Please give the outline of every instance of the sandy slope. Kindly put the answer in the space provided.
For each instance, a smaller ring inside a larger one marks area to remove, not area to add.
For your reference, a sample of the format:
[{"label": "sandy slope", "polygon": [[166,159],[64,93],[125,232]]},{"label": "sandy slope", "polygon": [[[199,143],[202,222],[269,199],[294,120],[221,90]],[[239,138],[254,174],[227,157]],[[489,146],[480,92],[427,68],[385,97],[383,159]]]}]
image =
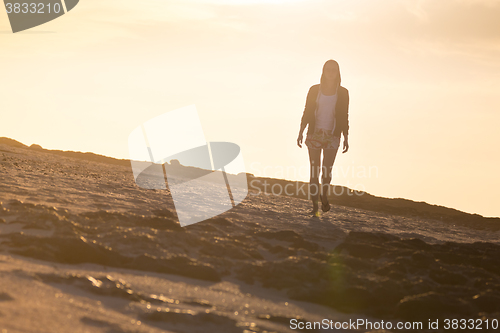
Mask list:
[{"label": "sandy slope", "polygon": [[[1,253],[0,300],[0,328],[12,332],[220,332],[289,332],[290,317],[306,320],[374,318],[415,320],[430,316],[497,317],[500,310],[499,227],[490,223],[472,225],[397,215],[336,205],[320,218],[311,218],[309,202],[298,198],[252,193],[236,208],[213,219],[184,228],[176,223],[174,206],[168,191],[145,190],[135,186],[129,165],[103,163],[2,144],[0,148],[0,249]],[[430,303],[441,305],[433,312],[425,312]]]},{"label": "sandy slope", "polygon": [[[301,316],[316,320],[326,317],[344,318],[348,317],[321,306],[300,302],[289,302],[283,293],[256,287],[243,286],[229,281],[214,283],[171,275],[152,273],[146,274],[132,270],[116,269],[88,264],[77,265],[48,264],[43,262],[1,255],[0,285],[4,291],[0,296],[0,318],[1,328],[10,332],[164,332],[242,332],[245,328],[251,331],[257,328],[270,331],[290,332],[280,323],[287,318]],[[98,288],[93,282],[95,278],[106,283]]]}]

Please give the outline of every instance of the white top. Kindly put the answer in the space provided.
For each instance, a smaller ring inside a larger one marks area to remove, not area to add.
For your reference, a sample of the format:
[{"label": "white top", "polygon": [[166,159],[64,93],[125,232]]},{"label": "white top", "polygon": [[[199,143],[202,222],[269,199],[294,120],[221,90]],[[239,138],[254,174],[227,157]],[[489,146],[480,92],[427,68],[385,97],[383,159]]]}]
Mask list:
[{"label": "white top", "polygon": [[333,131],[335,126],[335,108],[337,100],[338,95],[337,93],[333,95],[329,96],[322,94],[320,90],[318,100],[316,114],[316,121],[315,128],[319,128],[334,132]]}]

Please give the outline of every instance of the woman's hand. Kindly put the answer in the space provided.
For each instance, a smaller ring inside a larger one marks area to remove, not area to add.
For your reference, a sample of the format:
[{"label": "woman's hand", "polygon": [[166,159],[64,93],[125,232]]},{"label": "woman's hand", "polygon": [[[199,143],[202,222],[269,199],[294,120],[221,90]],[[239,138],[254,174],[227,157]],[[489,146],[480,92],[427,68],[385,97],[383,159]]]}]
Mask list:
[{"label": "woman's hand", "polygon": [[343,146],[343,152],[341,153],[345,153],[347,152],[349,148],[348,140],[345,136]]},{"label": "woman's hand", "polygon": [[299,133],[299,135],[297,139],[297,145],[300,147],[298,148],[302,148],[303,134],[301,133]]}]

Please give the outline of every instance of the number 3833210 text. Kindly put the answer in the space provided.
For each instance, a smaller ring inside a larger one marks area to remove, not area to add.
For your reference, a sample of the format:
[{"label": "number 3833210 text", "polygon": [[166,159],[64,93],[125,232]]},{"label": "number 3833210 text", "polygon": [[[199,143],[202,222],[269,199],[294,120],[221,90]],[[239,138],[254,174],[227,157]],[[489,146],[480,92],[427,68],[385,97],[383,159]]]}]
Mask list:
[{"label": "number 3833210 text", "polygon": [[44,14],[59,13],[63,10],[60,3],[52,3],[54,4],[48,3],[7,3],[5,4],[8,15],[13,13],[18,14]]}]

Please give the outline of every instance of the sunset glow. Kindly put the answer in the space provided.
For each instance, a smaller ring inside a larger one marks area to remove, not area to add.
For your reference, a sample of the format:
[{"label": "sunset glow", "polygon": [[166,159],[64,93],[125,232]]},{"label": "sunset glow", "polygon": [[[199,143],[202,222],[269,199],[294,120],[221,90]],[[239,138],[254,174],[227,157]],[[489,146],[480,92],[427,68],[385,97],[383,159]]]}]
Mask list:
[{"label": "sunset glow", "polygon": [[[0,12],[0,69],[3,73],[0,134],[28,144],[36,143],[51,149],[87,151],[127,159],[127,136],[136,125],[167,111],[194,104],[200,112],[207,139],[234,142],[242,147],[249,173],[307,181],[308,152],[296,146],[295,142],[308,88],[319,81],[322,64],[329,59],[338,60],[342,76],[342,83],[350,92],[350,152],[337,157],[338,176],[331,183],[361,188],[375,195],[406,198],[491,216],[499,216],[498,198],[500,159],[496,153],[500,135],[496,127],[500,120],[499,78],[500,66],[500,3],[493,1],[452,0],[448,1],[383,1],[205,0],[176,1],[82,0],[78,9],[59,19],[26,32],[12,35],[5,12]],[[351,174],[351,169],[377,167],[378,176],[361,178]]]}]

